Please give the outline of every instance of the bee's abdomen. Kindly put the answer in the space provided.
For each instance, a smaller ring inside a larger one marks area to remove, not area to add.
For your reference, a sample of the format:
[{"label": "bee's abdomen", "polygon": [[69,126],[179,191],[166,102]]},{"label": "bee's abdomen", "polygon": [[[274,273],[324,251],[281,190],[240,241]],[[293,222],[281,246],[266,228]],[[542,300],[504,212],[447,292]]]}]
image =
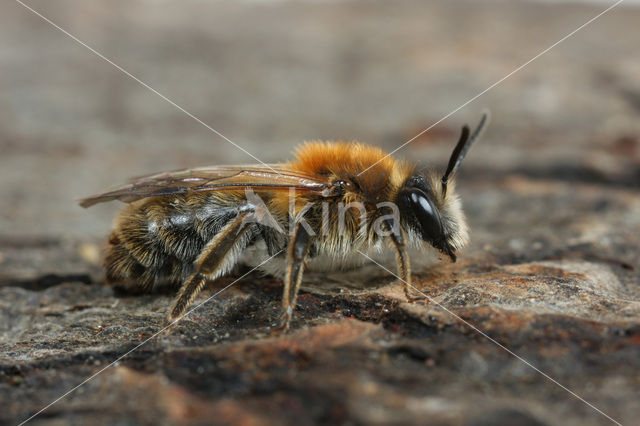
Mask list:
[{"label": "bee's abdomen", "polygon": [[216,233],[219,223],[224,222],[224,214],[215,214],[216,221],[212,222],[210,217],[200,214],[202,209],[187,204],[185,200],[179,199],[149,201],[133,204],[124,209],[117,220],[115,228],[110,237],[108,250],[105,260],[106,277],[108,282],[117,287],[128,292],[147,292],[163,285],[179,286],[194,270],[194,262],[208,241]]},{"label": "bee's abdomen", "polygon": [[[127,241],[125,236],[121,235],[118,231],[114,231],[111,235],[107,254],[105,260],[106,279],[111,284],[127,292],[138,293],[151,291],[155,287],[159,280],[159,269],[155,266],[146,266],[134,257],[133,253],[127,247]],[[180,268],[179,263],[174,266]]]}]

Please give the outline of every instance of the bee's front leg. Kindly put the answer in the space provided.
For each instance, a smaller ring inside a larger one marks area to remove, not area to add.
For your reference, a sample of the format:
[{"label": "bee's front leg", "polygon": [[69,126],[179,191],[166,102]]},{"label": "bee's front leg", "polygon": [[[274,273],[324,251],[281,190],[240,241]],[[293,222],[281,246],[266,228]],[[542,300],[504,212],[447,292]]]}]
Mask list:
[{"label": "bee's front leg", "polygon": [[410,263],[408,254],[406,248],[406,236],[401,227],[395,226],[392,220],[388,220],[388,225],[392,231],[390,236],[396,250],[396,259],[399,277],[402,282],[404,292],[408,302],[411,303],[419,301],[428,300],[425,296],[421,295],[419,296],[411,295],[412,291],[416,289],[412,286],[411,278]]},{"label": "bee's front leg", "polygon": [[282,305],[282,318],[280,327],[277,332],[283,332],[287,330],[290,324],[295,306],[297,296],[301,283],[304,269],[312,238],[301,223],[297,223],[295,227],[294,232],[290,239],[287,251],[287,267],[284,280],[284,287]]},{"label": "bee's front leg", "polygon": [[222,227],[218,233],[207,243],[195,262],[196,272],[189,277],[181,288],[167,318],[167,322],[172,323],[183,314],[204,286],[207,280],[213,280],[221,276],[233,267],[237,260],[237,250],[233,250],[239,245],[247,245],[247,232],[251,227],[242,225],[245,218],[252,211],[246,211],[239,214]]}]

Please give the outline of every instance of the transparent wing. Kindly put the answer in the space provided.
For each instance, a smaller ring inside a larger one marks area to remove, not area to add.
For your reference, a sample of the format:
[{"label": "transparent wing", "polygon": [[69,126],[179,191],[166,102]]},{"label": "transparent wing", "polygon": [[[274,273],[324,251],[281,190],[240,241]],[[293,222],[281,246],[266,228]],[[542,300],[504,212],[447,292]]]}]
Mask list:
[{"label": "transparent wing", "polygon": [[330,190],[329,182],[320,180],[315,176],[306,174],[299,171],[288,169],[286,165],[276,164],[269,167],[249,165],[229,166],[214,166],[166,172],[134,178],[127,184],[106,192],[79,200],[80,205],[86,208],[98,203],[114,200],[118,200],[129,203],[142,198],[168,196],[201,192],[248,188],[270,190],[288,190],[292,188],[302,191],[309,191],[323,194]]}]

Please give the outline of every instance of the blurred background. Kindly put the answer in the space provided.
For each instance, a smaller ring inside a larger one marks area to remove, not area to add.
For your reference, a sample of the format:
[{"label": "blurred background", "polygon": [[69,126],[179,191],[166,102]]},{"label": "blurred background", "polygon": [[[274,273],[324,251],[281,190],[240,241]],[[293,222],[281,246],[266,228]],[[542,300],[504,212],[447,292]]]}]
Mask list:
[{"label": "blurred background", "polygon": [[[320,139],[360,140],[391,151],[433,124],[440,123],[395,154],[427,166],[444,168],[463,124],[476,125],[484,108],[492,110],[492,124],[464,161],[458,185],[470,223],[472,242],[456,264],[412,270],[425,291],[625,424],[638,420],[640,289],[640,1],[627,0],[447,118],[440,120],[606,9],[613,1],[404,0],[296,1],[29,0],[24,3],[265,163],[284,161],[301,141]],[[121,202],[106,203],[84,211],[76,200],[145,173],[205,165],[251,163],[255,160],[19,3],[6,0],[0,4],[0,348],[0,398],[10,403],[0,422],[25,418],[152,333],[163,318],[172,296],[118,298],[102,284],[101,251]],[[163,417],[180,424],[187,414],[202,419],[329,422],[394,422],[453,424],[603,424],[607,419],[438,309],[407,307],[396,285],[362,296],[339,292],[301,296],[291,340],[251,339],[268,329],[279,308],[281,282],[254,277],[226,293],[177,332],[152,343],[52,410],[49,415],[88,424],[97,412],[117,422]],[[305,355],[285,351],[312,342]],[[390,281],[385,272],[370,279]]]},{"label": "blurred background", "polygon": [[[307,1],[121,1],[99,2],[34,0],[29,6],[265,162],[285,161],[296,144],[309,139],[358,139],[391,151],[455,109],[602,11],[609,2],[437,1]],[[141,174],[168,169],[227,163],[252,163],[256,161],[19,4],[5,1],[1,7],[0,155],[0,238],[37,236],[84,238],[105,236],[119,204],[102,205],[85,212],[74,200]],[[639,185],[640,43],[639,8],[625,2],[460,110],[396,154],[427,165],[443,166],[463,124],[475,124],[483,107],[493,111],[492,126],[465,162],[463,176],[512,173],[579,179],[617,180],[631,186]]]}]

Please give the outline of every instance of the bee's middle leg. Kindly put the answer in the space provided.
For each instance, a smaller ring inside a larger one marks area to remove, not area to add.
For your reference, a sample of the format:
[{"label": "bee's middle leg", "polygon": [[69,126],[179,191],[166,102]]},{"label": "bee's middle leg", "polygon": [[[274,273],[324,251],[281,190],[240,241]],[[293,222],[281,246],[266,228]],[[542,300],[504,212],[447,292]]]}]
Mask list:
[{"label": "bee's middle leg", "polygon": [[282,303],[282,318],[280,327],[276,332],[283,332],[287,330],[290,324],[295,306],[298,292],[302,281],[303,272],[311,241],[311,237],[302,224],[298,223],[290,240],[287,252],[287,265],[284,282],[284,287]]},{"label": "bee's middle leg", "polygon": [[246,236],[249,226],[243,226],[243,221],[250,212],[243,212],[232,219],[208,242],[195,261],[196,272],[189,277],[181,288],[167,317],[167,322],[173,322],[183,314],[204,286],[207,280],[214,280],[232,268],[237,260],[234,256],[234,250],[238,244],[247,244]]}]

